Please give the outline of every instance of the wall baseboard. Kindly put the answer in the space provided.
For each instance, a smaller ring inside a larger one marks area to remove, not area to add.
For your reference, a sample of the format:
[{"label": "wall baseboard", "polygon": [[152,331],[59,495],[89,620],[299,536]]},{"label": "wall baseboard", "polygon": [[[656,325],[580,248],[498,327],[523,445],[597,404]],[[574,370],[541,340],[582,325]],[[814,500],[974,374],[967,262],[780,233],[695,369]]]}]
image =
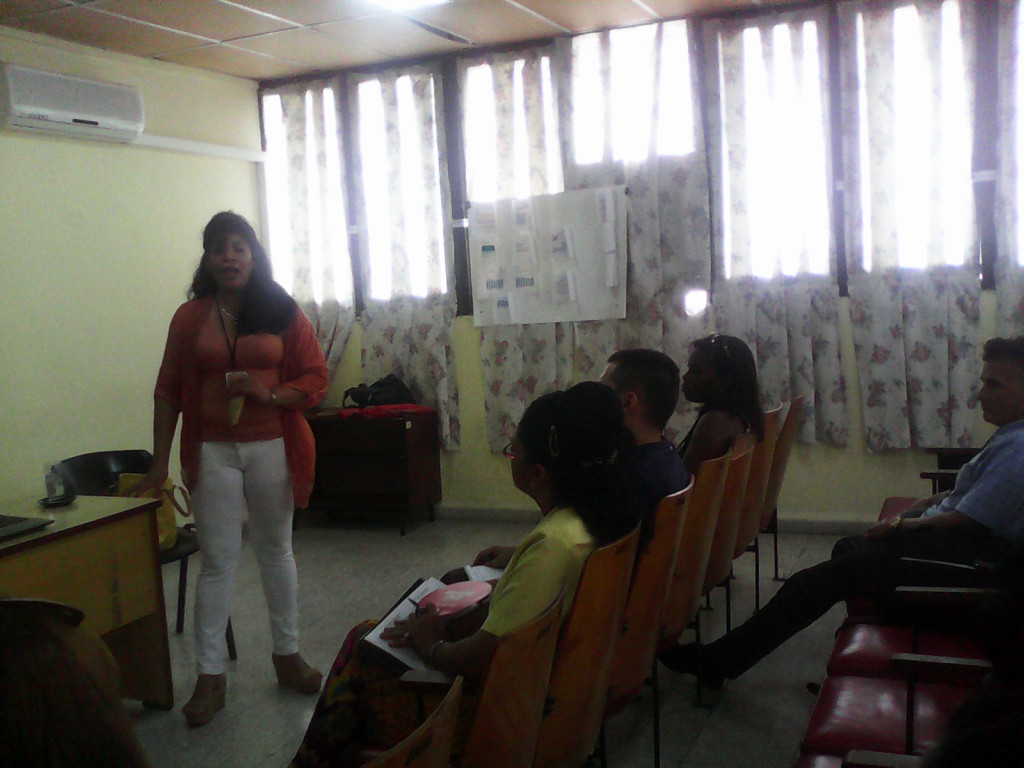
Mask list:
[{"label": "wall baseboard", "polygon": [[459,506],[452,506],[441,504],[436,507],[436,516],[440,519],[465,520],[535,523],[539,521],[540,517],[538,510],[534,509],[482,508]]},{"label": "wall baseboard", "polygon": [[795,518],[788,518],[782,515],[779,519],[779,530],[781,535],[792,534],[839,535],[845,536],[862,534],[873,522],[857,518],[824,516],[812,518],[807,517]]}]

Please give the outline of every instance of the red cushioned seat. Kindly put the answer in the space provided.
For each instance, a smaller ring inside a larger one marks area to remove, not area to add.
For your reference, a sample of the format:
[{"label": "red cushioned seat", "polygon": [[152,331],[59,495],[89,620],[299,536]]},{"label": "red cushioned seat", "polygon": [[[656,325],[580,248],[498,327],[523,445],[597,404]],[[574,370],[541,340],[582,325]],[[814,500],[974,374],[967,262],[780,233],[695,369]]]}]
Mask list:
[{"label": "red cushioned seat", "polygon": [[[804,752],[841,756],[854,749],[906,754],[906,716],[908,685],[905,681],[874,678],[840,676],[826,678],[811,715],[801,746]],[[953,712],[973,693],[972,689],[942,685],[915,683],[914,738],[909,754],[922,754],[936,742]]]},{"label": "red cushioned seat", "polygon": [[892,656],[899,653],[912,653],[968,659],[985,659],[984,649],[980,641],[967,635],[921,630],[911,628],[859,623],[847,623],[836,631],[836,638],[827,668],[829,676],[892,677],[890,662]]}]

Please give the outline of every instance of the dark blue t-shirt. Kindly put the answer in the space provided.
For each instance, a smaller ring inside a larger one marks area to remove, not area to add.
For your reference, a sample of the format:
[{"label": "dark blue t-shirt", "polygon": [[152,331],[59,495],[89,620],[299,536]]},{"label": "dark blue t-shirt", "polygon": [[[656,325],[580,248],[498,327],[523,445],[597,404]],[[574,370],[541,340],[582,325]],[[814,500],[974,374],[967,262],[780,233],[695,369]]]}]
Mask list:
[{"label": "dark blue t-shirt", "polygon": [[636,446],[631,454],[627,469],[630,480],[630,489],[641,523],[641,547],[649,539],[657,505],[665,496],[682,490],[689,481],[689,476],[679,456],[671,442],[665,440],[657,442]]}]

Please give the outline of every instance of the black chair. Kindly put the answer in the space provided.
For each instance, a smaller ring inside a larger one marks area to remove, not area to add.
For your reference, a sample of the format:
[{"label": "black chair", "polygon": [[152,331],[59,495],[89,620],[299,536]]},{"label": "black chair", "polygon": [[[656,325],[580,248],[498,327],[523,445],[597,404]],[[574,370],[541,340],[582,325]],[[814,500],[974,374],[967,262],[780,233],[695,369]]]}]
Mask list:
[{"label": "black chair", "polygon": [[[123,473],[147,473],[152,465],[152,455],[148,450],[137,449],[129,450],[103,451],[83,454],[62,460],[57,467],[74,483],[77,494],[83,495],[108,496],[117,484],[119,475]],[[176,619],[176,633],[183,633],[189,557],[199,551],[198,539],[193,523],[178,527],[177,542],[170,548],[159,553],[160,565],[179,562],[179,583]],[[230,617],[226,629],[226,637],[230,660],[238,659]]]}]

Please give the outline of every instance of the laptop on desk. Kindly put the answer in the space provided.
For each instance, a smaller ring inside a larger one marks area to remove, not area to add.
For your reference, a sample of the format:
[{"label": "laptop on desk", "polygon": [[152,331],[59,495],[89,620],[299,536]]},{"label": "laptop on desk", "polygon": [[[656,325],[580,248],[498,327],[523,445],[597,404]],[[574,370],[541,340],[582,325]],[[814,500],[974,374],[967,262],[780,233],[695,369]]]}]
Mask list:
[{"label": "laptop on desk", "polygon": [[41,518],[12,516],[0,514],[0,541],[2,541],[39,530],[53,523],[52,519]]}]

